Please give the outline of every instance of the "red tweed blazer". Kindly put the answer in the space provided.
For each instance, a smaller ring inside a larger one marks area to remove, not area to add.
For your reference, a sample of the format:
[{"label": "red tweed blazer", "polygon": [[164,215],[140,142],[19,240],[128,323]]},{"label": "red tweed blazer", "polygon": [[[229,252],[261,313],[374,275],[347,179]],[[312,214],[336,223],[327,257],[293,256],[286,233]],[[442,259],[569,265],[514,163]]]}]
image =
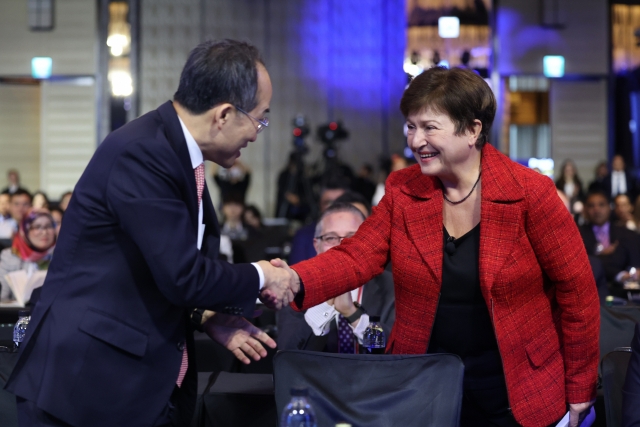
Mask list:
[{"label": "red tweed blazer", "polygon": [[[573,219],[558,197],[552,180],[510,160],[489,144],[482,151],[482,180],[479,269],[481,290],[493,322],[503,363],[510,405],[516,420],[524,426],[545,426],[559,419],[566,412],[565,403],[585,402],[595,398],[598,359],[599,305],[594,279],[583,243]],[[340,246],[293,267],[305,284],[304,304],[294,309],[306,309],[359,286],[381,272],[390,258],[392,263],[395,286],[396,318],[386,351],[398,354],[418,354],[426,352],[437,307],[441,285],[443,254],[442,186],[437,178],[423,175],[417,165],[391,174],[387,181],[385,197],[353,238],[345,239]]]}]

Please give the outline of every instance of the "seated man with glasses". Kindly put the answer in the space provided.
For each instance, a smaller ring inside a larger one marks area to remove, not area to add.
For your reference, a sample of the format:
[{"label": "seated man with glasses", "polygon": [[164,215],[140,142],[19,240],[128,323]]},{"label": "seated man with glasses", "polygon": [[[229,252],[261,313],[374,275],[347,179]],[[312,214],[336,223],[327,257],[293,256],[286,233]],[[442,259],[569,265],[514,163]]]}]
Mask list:
[{"label": "seated man with glasses", "polygon": [[[293,311],[289,306],[277,313],[278,337],[277,341],[279,350],[296,349],[344,353],[357,353],[362,340],[362,335],[369,323],[369,315],[380,316],[383,328],[388,337],[395,318],[395,302],[392,275],[387,270],[361,287],[311,308],[304,313]],[[317,224],[314,242],[315,251],[320,254],[340,244],[342,240],[353,236],[365,219],[364,214],[351,204],[336,202],[324,211]]]}]

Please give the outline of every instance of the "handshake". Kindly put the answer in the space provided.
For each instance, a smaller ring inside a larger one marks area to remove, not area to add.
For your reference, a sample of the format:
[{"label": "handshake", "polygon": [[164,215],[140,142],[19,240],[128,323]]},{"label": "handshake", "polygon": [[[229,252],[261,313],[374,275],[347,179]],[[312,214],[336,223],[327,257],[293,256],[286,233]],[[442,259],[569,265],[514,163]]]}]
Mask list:
[{"label": "handshake", "polygon": [[278,259],[274,259],[269,262],[265,261],[259,261],[258,264],[262,269],[265,280],[264,285],[260,292],[260,300],[269,308],[279,310],[291,303],[294,299],[300,288],[300,279],[297,273],[289,267],[285,261]]}]

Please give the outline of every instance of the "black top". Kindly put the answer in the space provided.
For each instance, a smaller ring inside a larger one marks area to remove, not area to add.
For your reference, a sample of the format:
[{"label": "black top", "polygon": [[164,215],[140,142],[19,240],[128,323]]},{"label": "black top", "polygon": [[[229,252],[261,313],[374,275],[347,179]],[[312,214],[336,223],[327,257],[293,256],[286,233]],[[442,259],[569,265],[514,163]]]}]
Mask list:
[{"label": "black top", "polygon": [[448,249],[444,250],[441,293],[427,353],[451,353],[459,355],[465,364],[465,382],[475,377],[486,377],[491,376],[503,377],[501,361],[489,310],[481,292],[479,274],[479,256],[480,224],[463,236],[451,239],[445,227],[443,248],[449,243]]}]

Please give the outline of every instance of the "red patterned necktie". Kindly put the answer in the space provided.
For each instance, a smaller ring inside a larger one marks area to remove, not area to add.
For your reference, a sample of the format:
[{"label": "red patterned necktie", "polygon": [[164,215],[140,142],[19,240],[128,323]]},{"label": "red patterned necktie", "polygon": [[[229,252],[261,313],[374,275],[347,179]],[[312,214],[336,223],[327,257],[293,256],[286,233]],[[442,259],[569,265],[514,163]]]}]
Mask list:
[{"label": "red patterned necktie", "polygon": [[352,354],[355,353],[355,336],[352,329],[349,324],[348,320],[344,317],[342,315],[338,315],[338,349],[339,353],[348,353]]},{"label": "red patterned necktie", "polygon": [[[198,206],[200,206],[202,198],[204,187],[205,179],[204,166],[203,162],[194,169],[195,178],[197,187]],[[188,367],[188,358],[187,349],[185,345],[183,352],[181,365],[178,378],[177,377],[176,383],[180,388],[183,381],[187,371]]]}]

